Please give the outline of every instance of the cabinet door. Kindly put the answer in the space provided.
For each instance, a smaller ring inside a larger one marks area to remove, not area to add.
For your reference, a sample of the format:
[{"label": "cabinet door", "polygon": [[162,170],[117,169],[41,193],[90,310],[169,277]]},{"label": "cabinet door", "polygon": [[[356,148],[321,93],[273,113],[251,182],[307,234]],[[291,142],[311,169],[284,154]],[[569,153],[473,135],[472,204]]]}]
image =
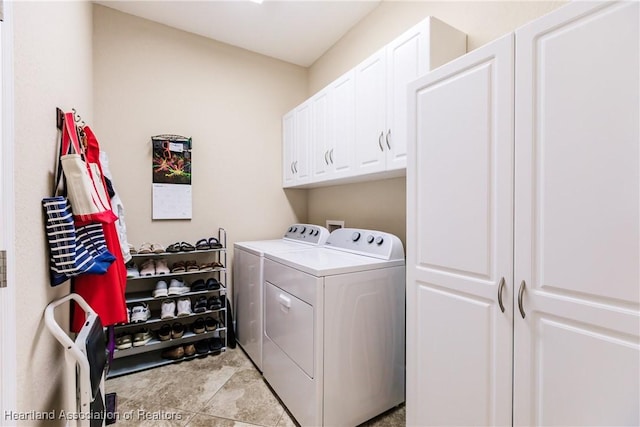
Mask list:
[{"label": "cabinet door", "polygon": [[428,23],[424,22],[408,31],[388,45],[387,50],[387,100],[386,104],[387,112],[386,118],[387,122],[384,139],[387,156],[386,169],[402,169],[406,167],[407,142],[407,85],[428,71],[429,46]]},{"label": "cabinet door", "polygon": [[283,176],[283,187],[288,187],[294,184],[294,170],[295,148],[295,111],[292,111],[283,116],[282,125],[283,139],[282,146],[283,154],[282,158]]},{"label": "cabinet door", "polygon": [[384,147],[384,137],[386,126],[385,122],[386,110],[386,50],[383,49],[356,67],[355,71],[356,105],[355,125],[356,129],[356,166],[358,174],[375,172],[385,170],[386,153]]},{"label": "cabinet door", "polygon": [[311,107],[312,149],[311,153],[312,175],[312,180],[315,182],[327,179],[331,172],[330,154],[332,134],[330,103],[330,93],[327,89],[315,95],[311,100]]},{"label": "cabinet door", "polygon": [[310,160],[312,140],[312,119],[311,102],[310,99],[295,109],[295,158],[294,162],[295,178],[295,185],[308,182],[311,177],[311,169]]},{"label": "cabinet door", "polygon": [[516,292],[522,283],[522,313],[516,308],[514,318],[514,425],[640,425],[639,402],[640,271],[639,58],[639,4],[635,2],[606,3],[574,2],[516,31],[516,199],[515,270]]},{"label": "cabinet door", "polygon": [[333,178],[342,178],[353,174],[354,166],[355,134],[355,85],[354,72],[350,71],[335,81],[331,86],[331,112],[333,116],[333,143],[329,155],[329,159],[333,167]]},{"label": "cabinet door", "polygon": [[407,184],[407,425],[423,426],[434,425],[511,425],[513,287],[513,35],[508,35],[436,70],[410,85]]}]

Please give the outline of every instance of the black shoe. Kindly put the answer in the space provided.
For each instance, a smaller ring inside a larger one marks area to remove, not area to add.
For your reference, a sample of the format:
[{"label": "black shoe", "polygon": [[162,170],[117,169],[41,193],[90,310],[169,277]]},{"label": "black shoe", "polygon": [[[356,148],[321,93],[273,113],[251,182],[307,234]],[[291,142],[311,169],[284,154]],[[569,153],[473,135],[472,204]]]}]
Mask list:
[{"label": "black shoe", "polygon": [[191,286],[191,291],[195,292],[207,290],[207,286],[204,280],[202,279],[198,279],[192,283]]},{"label": "black shoe", "polygon": [[207,317],[204,319],[206,331],[208,332],[215,331],[218,327],[218,323],[214,318],[210,317]]},{"label": "black shoe", "polygon": [[166,341],[170,339],[172,334],[172,329],[170,325],[168,324],[164,324],[158,331],[158,337],[160,341]]},{"label": "black shoe", "polygon": [[221,284],[217,279],[213,278],[209,278],[206,282],[206,288],[209,290],[216,290],[220,289],[221,285]]},{"label": "black shoe", "polygon": [[196,334],[201,334],[205,332],[205,320],[201,318],[198,318],[193,324],[193,332]]},{"label": "black shoe", "polygon": [[217,310],[222,308],[222,302],[220,298],[216,296],[217,297],[213,297],[209,298],[208,302],[208,306],[209,310]]},{"label": "black shoe", "polygon": [[197,298],[193,308],[193,312],[196,313],[204,313],[207,309],[207,299],[205,296],[201,296]]},{"label": "black shoe", "polygon": [[222,338],[216,337],[215,337],[208,340],[208,344],[209,348],[210,351],[215,352],[220,351],[223,347],[224,346]]},{"label": "black shoe", "polygon": [[195,343],[195,347],[197,355],[198,354],[204,354],[209,352],[209,346],[207,340],[202,340]]}]

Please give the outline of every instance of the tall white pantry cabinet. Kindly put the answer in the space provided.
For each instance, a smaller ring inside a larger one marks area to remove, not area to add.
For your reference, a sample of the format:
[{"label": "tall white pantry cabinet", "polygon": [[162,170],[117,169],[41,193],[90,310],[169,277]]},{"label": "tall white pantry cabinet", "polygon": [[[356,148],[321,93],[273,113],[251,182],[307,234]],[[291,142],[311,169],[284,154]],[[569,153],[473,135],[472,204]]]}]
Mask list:
[{"label": "tall white pantry cabinet", "polygon": [[573,2],[420,78],[409,86],[407,195],[407,426],[440,425],[640,425],[640,39],[639,28],[640,6],[639,2]]}]

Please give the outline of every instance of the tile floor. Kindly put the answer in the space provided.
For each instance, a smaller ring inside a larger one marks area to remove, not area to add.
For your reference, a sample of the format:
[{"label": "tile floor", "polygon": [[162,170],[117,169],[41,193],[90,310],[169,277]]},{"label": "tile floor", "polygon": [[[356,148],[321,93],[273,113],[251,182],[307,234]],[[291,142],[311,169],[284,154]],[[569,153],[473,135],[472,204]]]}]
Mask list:
[{"label": "tile floor", "polygon": [[[293,427],[297,425],[289,415],[240,348],[227,350],[219,355],[191,360],[112,379],[106,381],[106,393],[116,392],[118,397],[118,418],[115,427],[136,426],[198,427],[202,426],[249,427],[261,426],[278,427]],[[369,427],[394,427],[405,426],[405,410],[403,404],[362,425]]]}]

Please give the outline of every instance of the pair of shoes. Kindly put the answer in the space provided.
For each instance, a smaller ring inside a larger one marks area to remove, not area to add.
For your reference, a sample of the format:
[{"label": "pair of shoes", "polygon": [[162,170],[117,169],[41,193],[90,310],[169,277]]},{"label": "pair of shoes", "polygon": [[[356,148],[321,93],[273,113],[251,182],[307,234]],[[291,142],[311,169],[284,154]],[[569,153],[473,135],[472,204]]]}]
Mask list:
[{"label": "pair of shoes", "polygon": [[162,302],[161,309],[161,319],[165,320],[170,319],[177,317],[181,317],[188,316],[192,314],[191,305],[191,300],[186,297],[182,297],[177,300],[177,304],[173,299],[165,300]]},{"label": "pair of shoes", "polygon": [[165,324],[157,331],[158,337],[160,341],[168,341],[166,340],[181,338],[184,333],[184,327],[181,323],[175,322],[173,325]]},{"label": "pair of shoes", "polygon": [[203,354],[211,352],[219,352],[224,346],[222,338],[216,337],[210,339],[198,341],[195,344],[195,349],[198,354]]},{"label": "pair of shoes", "polygon": [[137,251],[138,254],[150,254],[154,253],[156,254],[160,254],[165,252],[165,248],[161,245],[156,243],[150,243],[146,242],[141,245],[141,246]]},{"label": "pair of shoes", "polygon": [[204,263],[199,266],[199,270],[202,271],[213,271],[216,269],[220,268],[224,268],[223,264],[217,261],[213,262],[207,263]]},{"label": "pair of shoes", "polygon": [[145,328],[135,333],[133,337],[133,345],[134,347],[143,346],[149,342],[153,337],[152,333],[147,329]]},{"label": "pair of shoes", "polygon": [[184,261],[177,261],[171,265],[171,273],[177,273],[186,272],[186,265]]},{"label": "pair of shoes", "polygon": [[199,250],[219,249],[223,247],[222,246],[217,238],[213,237],[211,237],[207,239],[206,238],[198,240],[196,243],[196,249]]},{"label": "pair of shoes", "polygon": [[152,294],[154,298],[158,298],[179,295],[189,292],[192,290],[188,287],[183,282],[177,279],[172,279],[169,285],[163,280],[158,281]]},{"label": "pair of shoes", "polygon": [[169,274],[170,272],[168,265],[166,260],[162,260],[146,259],[142,264],[140,270],[140,276],[151,276],[156,275]]},{"label": "pair of shoes", "polygon": [[181,252],[189,252],[197,250],[194,246],[186,242],[177,242],[168,246],[166,250],[168,252],[174,253]]},{"label": "pair of shoes", "polygon": [[130,323],[142,323],[147,321],[150,317],[150,309],[146,303],[138,303],[132,307],[131,312],[130,319]]},{"label": "pair of shoes", "polygon": [[183,346],[177,346],[179,347],[174,347],[166,350],[161,353],[161,357],[167,359],[173,360],[177,360],[182,358],[186,355],[185,354]]}]

